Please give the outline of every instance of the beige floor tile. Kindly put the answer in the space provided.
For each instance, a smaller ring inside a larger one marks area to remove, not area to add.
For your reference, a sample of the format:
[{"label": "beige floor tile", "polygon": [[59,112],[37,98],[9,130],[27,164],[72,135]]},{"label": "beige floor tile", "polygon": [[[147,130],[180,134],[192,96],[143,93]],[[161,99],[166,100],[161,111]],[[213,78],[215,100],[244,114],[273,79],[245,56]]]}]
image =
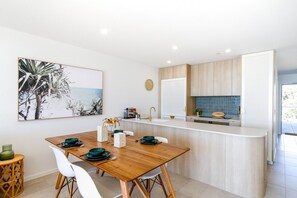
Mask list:
[{"label": "beige floor tile", "polygon": [[281,164],[281,163],[276,162],[272,165],[267,165],[267,172],[268,174],[273,173],[285,174],[285,164]]},{"label": "beige floor tile", "polygon": [[189,182],[183,187],[177,192],[179,192],[187,196],[195,198],[198,197],[200,198],[203,193],[209,186],[209,185],[203,183],[198,181],[192,180]]},{"label": "beige floor tile", "polygon": [[[297,177],[287,175],[286,178],[286,189],[294,190],[297,191]],[[296,196],[297,198],[297,195]]]},{"label": "beige floor tile", "polygon": [[171,181],[173,186],[176,191],[178,191],[186,185],[191,181],[192,181],[191,179],[184,177],[180,177],[182,176],[172,173],[171,172],[170,177]]},{"label": "beige floor tile", "polygon": [[211,186],[210,186],[205,190],[204,190],[201,196],[201,198],[240,198],[240,196],[235,195],[219,189],[217,188],[215,188]]},{"label": "beige floor tile", "polygon": [[296,198],[297,196],[297,191],[296,190],[286,189],[286,196],[284,197],[289,198]]},{"label": "beige floor tile", "polygon": [[287,165],[285,167],[285,175],[293,176],[297,177],[297,166],[293,166]]},{"label": "beige floor tile", "polygon": [[271,172],[268,175],[267,180],[268,184],[276,185],[278,186],[285,187],[285,175],[283,173]]},{"label": "beige floor tile", "polygon": [[278,186],[276,185],[268,184],[267,187],[266,191],[265,198],[284,198],[285,196],[285,187]]}]

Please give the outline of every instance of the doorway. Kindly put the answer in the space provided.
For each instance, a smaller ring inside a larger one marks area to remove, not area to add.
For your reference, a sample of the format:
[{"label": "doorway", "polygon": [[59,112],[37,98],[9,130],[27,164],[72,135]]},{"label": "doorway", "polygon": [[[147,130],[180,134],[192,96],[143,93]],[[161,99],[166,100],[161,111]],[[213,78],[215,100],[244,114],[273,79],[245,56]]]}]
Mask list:
[{"label": "doorway", "polygon": [[282,111],[281,118],[282,116],[281,122],[282,130],[282,134],[293,135],[297,135],[297,84],[289,84],[287,85],[282,85],[282,108],[281,113]]}]

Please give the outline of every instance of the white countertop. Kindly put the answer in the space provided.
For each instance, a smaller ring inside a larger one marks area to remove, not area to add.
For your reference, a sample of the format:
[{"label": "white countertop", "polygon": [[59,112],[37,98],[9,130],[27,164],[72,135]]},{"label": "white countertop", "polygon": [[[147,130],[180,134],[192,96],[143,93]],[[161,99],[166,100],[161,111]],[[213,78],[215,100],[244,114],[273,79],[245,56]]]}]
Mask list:
[{"label": "white countertop", "polygon": [[199,131],[213,133],[227,135],[239,136],[242,137],[257,138],[266,136],[268,130],[266,129],[249,128],[245,127],[227,126],[211,124],[206,124],[193,122],[189,122],[178,120],[153,119],[152,121],[144,120],[128,119],[124,119],[121,121],[127,122],[131,122],[145,124],[176,128],[192,130],[193,131]]}]

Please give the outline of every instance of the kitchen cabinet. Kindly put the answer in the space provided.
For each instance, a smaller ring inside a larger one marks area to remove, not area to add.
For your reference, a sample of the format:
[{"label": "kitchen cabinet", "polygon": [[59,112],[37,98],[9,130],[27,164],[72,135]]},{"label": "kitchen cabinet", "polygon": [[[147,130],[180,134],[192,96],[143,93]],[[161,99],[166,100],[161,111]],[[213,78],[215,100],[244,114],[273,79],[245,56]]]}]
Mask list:
[{"label": "kitchen cabinet", "polygon": [[253,127],[264,128],[268,129],[268,139],[267,146],[268,150],[267,157],[269,163],[273,163],[275,154],[274,152],[276,149],[276,141],[278,133],[275,129],[276,107],[276,94],[277,74],[277,70],[274,64],[274,60],[275,56],[274,51],[267,51],[265,52],[255,53],[251,54],[243,55],[242,60],[243,87],[241,105],[241,118],[242,126],[247,127]]},{"label": "kitchen cabinet", "polygon": [[220,96],[241,95],[241,60],[242,59],[238,58],[233,59],[215,62],[206,63],[202,64],[194,65],[191,68],[191,96]]},{"label": "kitchen cabinet", "polygon": [[188,65],[180,65],[176,66],[168,67],[164,68],[160,68],[160,73],[159,71],[160,79],[164,80],[167,79],[182,78],[187,76],[187,69]]},{"label": "kitchen cabinet", "polygon": [[241,95],[241,85],[242,85],[241,81],[242,77],[242,73],[241,58],[235,58],[234,60],[233,58],[232,69],[232,88],[231,95]]},{"label": "kitchen cabinet", "polygon": [[213,71],[214,73],[213,82],[214,88],[213,95],[216,96],[227,96],[232,94],[232,68],[233,60],[231,59],[232,60],[219,61],[214,63],[214,67]]},{"label": "kitchen cabinet", "polygon": [[213,95],[214,91],[213,88],[213,79],[214,71],[213,73],[214,67],[214,63],[203,63],[205,64],[193,65],[191,68],[191,96],[209,96]]},{"label": "kitchen cabinet", "polygon": [[188,115],[192,115],[193,113],[193,109],[195,109],[195,98],[193,97],[191,97],[191,66],[187,64],[183,64],[185,65],[169,66],[171,67],[160,68],[159,71],[159,111],[158,113],[160,117],[161,115],[161,107],[162,109],[161,100],[161,81],[164,80],[174,79],[181,78],[185,78],[186,80],[186,114]]},{"label": "kitchen cabinet", "polygon": [[185,120],[186,118],[186,98],[187,94],[186,85],[186,78],[178,78],[174,79],[171,79],[161,80],[161,118],[169,118],[172,114],[176,119],[180,119]]}]

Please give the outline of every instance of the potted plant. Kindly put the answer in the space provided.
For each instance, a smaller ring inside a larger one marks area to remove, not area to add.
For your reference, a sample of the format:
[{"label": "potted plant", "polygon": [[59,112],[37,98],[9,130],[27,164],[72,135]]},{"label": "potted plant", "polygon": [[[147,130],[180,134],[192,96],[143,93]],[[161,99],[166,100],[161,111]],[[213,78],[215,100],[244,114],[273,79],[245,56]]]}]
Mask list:
[{"label": "potted plant", "polygon": [[200,116],[202,113],[202,109],[200,108],[196,108],[196,112],[197,116]]}]

